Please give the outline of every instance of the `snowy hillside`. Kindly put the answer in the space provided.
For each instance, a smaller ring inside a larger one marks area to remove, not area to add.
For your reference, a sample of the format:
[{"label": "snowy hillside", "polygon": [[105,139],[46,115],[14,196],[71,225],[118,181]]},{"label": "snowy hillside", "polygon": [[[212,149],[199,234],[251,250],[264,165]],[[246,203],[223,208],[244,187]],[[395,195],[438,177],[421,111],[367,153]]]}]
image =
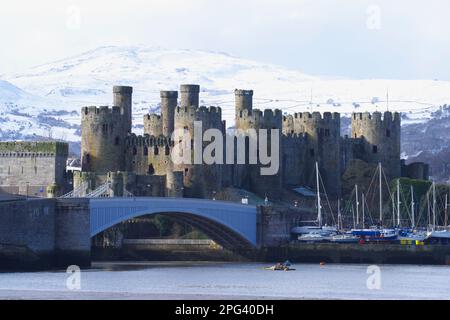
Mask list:
[{"label": "snowy hillside", "polygon": [[[140,133],[143,115],[150,110],[157,110],[159,99],[159,90],[176,90],[181,83],[198,83],[202,86],[201,100],[204,105],[220,105],[229,126],[233,126],[234,106],[233,90],[238,88],[255,90],[255,108],[279,108],[288,113],[304,111],[333,111],[349,114],[354,111],[383,111],[387,109],[403,112],[403,124],[418,126],[423,129],[431,118],[446,119],[448,110],[439,107],[450,103],[450,82],[427,80],[356,80],[316,77],[282,67],[239,58],[221,53],[187,50],[174,50],[152,47],[102,47],[70,58],[32,68],[23,72],[0,75],[0,81],[1,135],[3,139],[14,137],[47,136],[74,141],[79,141],[79,109],[86,105],[110,105],[112,100],[112,85],[131,85],[135,88],[134,103],[135,132]],[[416,154],[418,143],[403,152],[408,155]],[[385,101],[389,91],[389,104]]]}]

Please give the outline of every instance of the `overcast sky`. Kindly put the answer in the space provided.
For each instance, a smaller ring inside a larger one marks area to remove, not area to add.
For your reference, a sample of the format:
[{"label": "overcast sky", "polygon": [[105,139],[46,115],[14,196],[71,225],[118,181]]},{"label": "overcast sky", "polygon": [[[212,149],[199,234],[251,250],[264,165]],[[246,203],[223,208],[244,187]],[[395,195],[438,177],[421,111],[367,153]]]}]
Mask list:
[{"label": "overcast sky", "polygon": [[0,73],[19,71],[31,66],[59,59],[104,45],[126,45],[143,44],[174,48],[185,48],[226,52],[237,56],[299,69],[311,74],[361,78],[437,79],[450,80],[450,1],[446,0],[228,0],[68,0],[15,0],[2,3],[0,10],[0,34],[2,41],[0,52]]}]

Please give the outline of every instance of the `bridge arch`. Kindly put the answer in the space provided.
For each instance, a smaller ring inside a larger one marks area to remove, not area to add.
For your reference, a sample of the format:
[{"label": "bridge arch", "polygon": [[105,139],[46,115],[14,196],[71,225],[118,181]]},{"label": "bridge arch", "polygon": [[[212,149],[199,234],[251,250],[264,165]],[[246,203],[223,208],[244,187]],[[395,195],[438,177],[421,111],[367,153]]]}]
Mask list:
[{"label": "bridge arch", "polygon": [[254,247],[257,243],[256,236],[257,223],[255,206],[243,205],[234,203],[201,199],[171,198],[167,198],[146,197],[144,198],[96,198],[90,200],[90,235],[92,237],[113,226],[130,219],[146,215],[160,214],[168,216],[196,227],[226,247],[232,248],[250,246]]}]

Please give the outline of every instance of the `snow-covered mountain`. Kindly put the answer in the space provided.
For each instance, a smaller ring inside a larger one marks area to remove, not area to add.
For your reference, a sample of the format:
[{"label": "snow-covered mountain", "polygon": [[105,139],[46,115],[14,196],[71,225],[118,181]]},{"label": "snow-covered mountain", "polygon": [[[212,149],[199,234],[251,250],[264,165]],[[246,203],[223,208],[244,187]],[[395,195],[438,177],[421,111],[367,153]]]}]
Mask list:
[{"label": "snow-covered mountain", "polygon": [[233,92],[235,88],[251,89],[255,90],[255,108],[279,108],[288,113],[304,111],[334,111],[349,114],[354,111],[390,110],[403,112],[403,125],[415,127],[405,144],[404,153],[410,156],[416,154],[424,148],[435,149],[440,146],[430,146],[428,142],[423,146],[410,136],[425,136],[429,120],[441,119],[446,127],[450,111],[444,105],[450,102],[450,82],[431,80],[357,80],[307,75],[299,71],[239,58],[222,53],[188,50],[174,50],[144,46],[122,47],[102,47],[65,59],[32,68],[22,72],[0,75],[0,82],[1,138],[26,138],[50,136],[75,142],[79,140],[80,107],[87,105],[111,105],[113,85],[130,85],[134,87],[134,121],[136,133],[140,133],[143,115],[150,110],[157,110],[160,90],[176,90],[181,83],[199,83],[202,87],[201,100],[204,105],[220,105],[229,126],[233,126],[234,102]]}]

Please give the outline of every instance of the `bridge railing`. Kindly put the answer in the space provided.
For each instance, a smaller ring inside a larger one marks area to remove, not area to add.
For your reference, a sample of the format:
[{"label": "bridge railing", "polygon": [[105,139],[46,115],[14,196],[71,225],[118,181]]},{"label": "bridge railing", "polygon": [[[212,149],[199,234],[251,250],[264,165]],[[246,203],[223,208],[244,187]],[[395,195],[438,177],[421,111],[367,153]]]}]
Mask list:
[{"label": "bridge railing", "polygon": [[88,184],[87,186],[87,182],[84,182],[76,188],[69,192],[61,196],[60,198],[75,198],[82,197],[83,195],[86,191]]}]

